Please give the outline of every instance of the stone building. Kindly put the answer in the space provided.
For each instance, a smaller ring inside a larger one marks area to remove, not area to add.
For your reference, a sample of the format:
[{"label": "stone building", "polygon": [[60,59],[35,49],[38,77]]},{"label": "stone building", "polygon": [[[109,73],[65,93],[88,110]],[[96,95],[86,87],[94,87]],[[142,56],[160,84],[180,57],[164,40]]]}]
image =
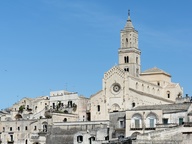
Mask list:
[{"label": "stone building", "polygon": [[89,119],[89,115],[87,113],[87,106],[89,99],[82,96],[78,96],[78,93],[70,92],[62,90],[60,91],[54,91],[50,92],[50,110],[52,111],[53,121],[54,122],[59,122],[76,121],[86,121]]},{"label": "stone building", "polygon": [[0,112],[0,142],[5,143],[14,144],[12,143],[21,144],[43,144],[47,143],[46,141],[46,137],[48,134],[48,126],[56,125],[60,122],[61,123],[65,123],[69,121],[87,121],[87,109],[88,99],[82,96],[79,97],[77,93],[69,92],[63,90],[59,91],[54,91],[50,92],[50,96],[42,96],[35,98],[24,98],[22,99],[11,107],[5,110]]}]

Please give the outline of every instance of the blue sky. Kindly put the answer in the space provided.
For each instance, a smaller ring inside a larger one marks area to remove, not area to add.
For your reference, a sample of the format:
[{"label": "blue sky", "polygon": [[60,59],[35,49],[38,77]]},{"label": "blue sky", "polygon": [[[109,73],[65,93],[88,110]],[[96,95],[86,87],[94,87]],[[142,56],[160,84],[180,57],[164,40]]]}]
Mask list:
[{"label": "blue sky", "polygon": [[131,9],[131,18],[134,26],[139,32],[139,47],[142,52],[142,71],[151,68],[155,66],[171,74],[174,82],[179,83],[184,89],[184,93],[192,95],[191,89],[192,75],[191,57],[192,49],[192,8],[191,10],[192,2],[188,0],[183,1],[179,0],[169,1],[165,0],[157,1],[152,0],[144,1],[134,0],[109,1],[99,0],[95,1],[87,0],[30,0],[25,0],[7,1],[0,1],[0,84],[1,88],[0,93],[0,108],[5,108],[10,106],[19,100],[24,97],[36,97],[44,95],[49,95],[50,91],[65,89],[69,91],[74,91],[87,97],[101,90],[103,74],[113,66],[118,63],[118,55],[117,51],[120,46],[120,30],[124,28],[127,17],[128,9]]}]

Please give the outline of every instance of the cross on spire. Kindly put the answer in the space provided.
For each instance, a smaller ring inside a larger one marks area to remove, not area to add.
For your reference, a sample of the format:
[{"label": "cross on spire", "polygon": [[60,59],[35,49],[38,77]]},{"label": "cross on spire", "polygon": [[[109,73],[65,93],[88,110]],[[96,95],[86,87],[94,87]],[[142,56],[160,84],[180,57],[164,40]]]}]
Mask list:
[{"label": "cross on spire", "polygon": [[128,10],[128,16],[130,16],[130,10]]}]

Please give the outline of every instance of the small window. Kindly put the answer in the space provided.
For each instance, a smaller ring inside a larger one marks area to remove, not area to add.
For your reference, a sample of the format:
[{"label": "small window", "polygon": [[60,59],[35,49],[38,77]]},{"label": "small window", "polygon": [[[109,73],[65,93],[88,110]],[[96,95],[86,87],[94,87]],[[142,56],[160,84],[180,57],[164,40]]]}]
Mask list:
[{"label": "small window", "polygon": [[37,129],[37,126],[34,126],[34,131],[38,130]]},{"label": "small window", "polygon": [[20,127],[18,127],[17,130],[20,131]]},{"label": "small window", "polygon": [[100,112],[100,105],[97,105],[97,111]]},{"label": "small window", "polygon": [[26,139],[25,144],[28,144],[28,140],[27,141]]},{"label": "small window", "polygon": [[163,124],[168,124],[168,118],[163,118]]},{"label": "small window", "polygon": [[13,143],[14,139],[13,141],[13,135],[10,135],[10,139]]},{"label": "small window", "polygon": [[67,122],[67,118],[64,118],[63,122]]},{"label": "small window", "polygon": [[136,107],[135,106],[135,102],[132,103],[132,108]]},{"label": "small window", "polygon": [[93,136],[88,139],[91,141],[95,141],[95,136],[94,138]]},{"label": "small window", "polygon": [[3,133],[5,131],[5,127],[3,127]]},{"label": "small window", "polygon": [[136,82],[136,89],[138,89],[138,82]]},{"label": "small window", "polygon": [[120,128],[124,128],[124,121],[122,119],[120,122]]},{"label": "small window", "polygon": [[72,106],[72,101],[68,101],[68,107],[71,108]]},{"label": "small window", "polygon": [[139,69],[136,69],[136,75],[139,76]]},{"label": "small window", "polygon": [[136,57],[136,64],[138,64],[138,57]]},{"label": "small window", "polygon": [[106,135],[105,140],[109,140],[109,136],[107,136]]},{"label": "small window", "polygon": [[55,103],[53,103],[53,109],[55,109]]},{"label": "small window", "polygon": [[183,118],[179,118],[179,125],[182,125],[183,123]]},{"label": "small window", "polygon": [[25,126],[25,130],[28,130],[28,128],[29,127]]},{"label": "small window", "polygon": [[170,98],[170,91],[167,91],[167,98]]},{"label": "small window", "polygon": [[77,142],[79,143],[83,142],[83,137],[84,136],[80,135],[78,136],[77,137]]},{"label": "small window", "polygon": [[47,124],[44,124],[43,127],[43,132],[47,132]]},{"label": "small window", "polygon": [[157,82],[157,85],[160,86],[160,82]]},{"label": "small window", "polygon": [[12,131],[12,127],[10,127],[10,131]]}]

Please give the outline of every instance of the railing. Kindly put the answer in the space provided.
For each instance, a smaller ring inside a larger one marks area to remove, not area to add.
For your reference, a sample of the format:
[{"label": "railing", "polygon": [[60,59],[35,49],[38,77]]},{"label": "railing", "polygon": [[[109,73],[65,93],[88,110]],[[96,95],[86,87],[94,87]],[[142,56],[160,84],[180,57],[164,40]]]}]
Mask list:
[{"label": "railing", "polygon": [[8,140],[7,143],[9,144],[13,144],[14,142],[14,140]]},{"label": "railing", "polygon": [[129,130],[142,130],[144,128],[132,128]]},{"label": "railing", "polygon": [[[129,129],[134,131],[137,130],[143,130],[143,128],[131,128]],[[152,127],[154,128],[149,128],[151,127],[147,128],[144,128],[144,130],[155,130],[157,128]]]},{"label": "railing", "polygon": [[159,128],[167,128],[179,126],[178,125],[177,123],[169,123],[167,124],[156,124],[156,127]]},{"label": "railing", "polygon": [[154,128],[150,127],[152,128],[145,128],[145,130],[155,130],[157,128],[153,127]]}]

